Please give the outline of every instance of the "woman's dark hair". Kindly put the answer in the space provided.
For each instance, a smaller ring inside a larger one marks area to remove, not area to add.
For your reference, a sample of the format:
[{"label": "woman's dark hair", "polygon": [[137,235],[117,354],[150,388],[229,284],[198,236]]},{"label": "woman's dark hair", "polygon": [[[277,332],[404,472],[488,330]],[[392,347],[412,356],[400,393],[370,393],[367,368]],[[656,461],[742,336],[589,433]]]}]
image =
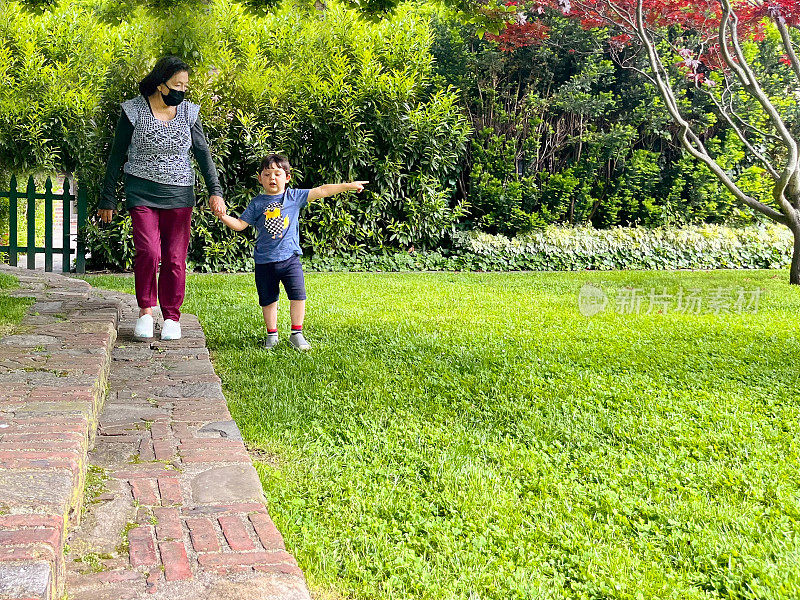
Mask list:
[{"label": "woman's dark hair", "polygon": [[184,71],[189,71],[189,67],[184,61],[177,57],[173,56],[165,56],[159,60],[148,75],[139,82],[139,90],[142,95],[147,97],[155,93],[157,86],[167,81],[176,73]]},{"label": "woman's dark hair", "polygon": [[287,157],[280,154],[273,153],[263,158],[260,163],[259,170],[259,174],[264,170],[274,165],[284,170],[287,175],[291,174],[291,167]]}]

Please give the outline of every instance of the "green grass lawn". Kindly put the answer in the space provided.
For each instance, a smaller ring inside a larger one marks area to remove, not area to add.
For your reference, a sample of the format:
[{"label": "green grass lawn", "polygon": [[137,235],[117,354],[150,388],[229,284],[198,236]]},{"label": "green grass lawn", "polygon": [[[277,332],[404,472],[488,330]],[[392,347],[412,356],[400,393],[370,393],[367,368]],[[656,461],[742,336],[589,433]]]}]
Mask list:
[{"label": "green grass lawn", "polygon": [[11,332],[14,326],[24,317],[26,309],[31,303],[31,299],[9,297],[7,292],[18,287],[17,280],[11,276],[4,273],[0,273],[0,336],[4,336]]},{"label": "green grass lawn", "polygon": [[[271,352],[259,348],[264,332],[251,275],[190,276],[185,310],[200,315],[232,412],[255,456],[273,517],[320,598],[407,599],[794,598],[800,597],[800,399],[798,395],[800,289],[788,286],[786,271],[482,274],[308,274],[307,337],[314,347],[308,355],[292,351],[285,340],[288,304],[281,307],[281,345]],[[692,288],[709,304],[718,290],[761,289],[758,308],[738,314],[643,314],[623,314],[610,310],[589,319],[578,311],[578,292],[586,281],[600,284],[613,297],[621,297],[626,286],[675,292]],[[91,283],[131,291],[131,278],[97,277]]]}]

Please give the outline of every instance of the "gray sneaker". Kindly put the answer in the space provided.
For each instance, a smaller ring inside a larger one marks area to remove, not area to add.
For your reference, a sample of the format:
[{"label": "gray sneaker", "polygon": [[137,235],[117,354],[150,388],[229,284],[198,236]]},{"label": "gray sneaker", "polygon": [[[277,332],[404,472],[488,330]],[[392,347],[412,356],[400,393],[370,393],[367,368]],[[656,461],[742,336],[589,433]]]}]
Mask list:
[{"label": "gray sneaker", "polygon": [[279,338],[277,333],[273,334],[268,334],[264,346],[267,349],[271,349],[275,347],[279,342]]},{"label": "gray sneaker", "polygon": [[301,332],[291,333],[289,340],[291,345],[296,349],[302,351],[306,351],[311,349],[310,344],[306,340]]}]

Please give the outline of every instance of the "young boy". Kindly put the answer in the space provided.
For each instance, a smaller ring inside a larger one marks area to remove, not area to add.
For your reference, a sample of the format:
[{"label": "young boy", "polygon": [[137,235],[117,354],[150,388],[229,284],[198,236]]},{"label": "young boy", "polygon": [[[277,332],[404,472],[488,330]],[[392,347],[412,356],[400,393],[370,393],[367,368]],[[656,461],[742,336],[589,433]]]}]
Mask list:
[{"label": "young boy", "polygon": [[253,198],[239,219],[224,214],[218,215],[225,225],[234,230],[241,231],[250,226],[256,227],[257,237],[254,252],[256,285],[267,331],[266,348],[272,348],[278,343],[277,318],[279,283],[282,282],[290,303],[291,333],[289,340],[293,347],[299,350],[310,350],[310,345],[302,335],[302,326],[305,314],[306,293],[302,268],[299,257],[302,253],[299,243],[299,211],[310,201],[348,191],[362,192],[367,181],[323,185],[312,189],[298,189],[285,187],[291,179],[291,167],[286,157],[279,154],[271,154],[261,161],[258,178],[265,192]]}]

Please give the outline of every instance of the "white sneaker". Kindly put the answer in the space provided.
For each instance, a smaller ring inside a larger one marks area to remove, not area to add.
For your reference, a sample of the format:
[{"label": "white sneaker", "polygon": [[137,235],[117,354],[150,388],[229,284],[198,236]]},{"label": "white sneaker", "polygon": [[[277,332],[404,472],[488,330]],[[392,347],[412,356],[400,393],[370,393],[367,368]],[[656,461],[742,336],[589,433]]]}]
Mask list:
[{"label": "white sneaker", "polygon": [[302,333],[303,332],[295,331],[290,334],[289,342],[296,349],[300,351],[307,351],[311,349],[311,345],[307,342]]},{"label": "white sneaker", "polygon": [[134,337],[143,339],[148,338],[152,338],[154,334],[154,324],[152,314],[144,314],[137,319],[135,326],[133,335]]},{"label": "white sneaker", "polygon": [[162,326],[161,333],[161,340],[177,340],[181,338],[181,330],[180,323],[176,321],[169,319],[165,319]]}]

